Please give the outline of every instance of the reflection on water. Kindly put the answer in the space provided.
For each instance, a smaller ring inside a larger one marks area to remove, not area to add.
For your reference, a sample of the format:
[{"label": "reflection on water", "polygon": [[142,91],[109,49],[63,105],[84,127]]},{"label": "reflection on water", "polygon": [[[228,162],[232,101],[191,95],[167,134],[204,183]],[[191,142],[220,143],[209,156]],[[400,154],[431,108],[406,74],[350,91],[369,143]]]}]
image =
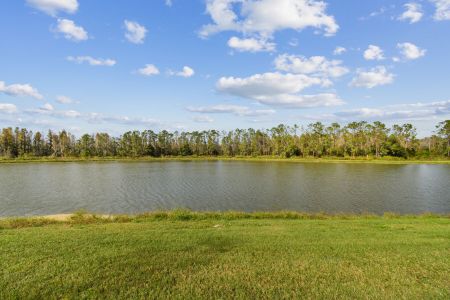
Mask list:
[{"label": "reflection on water", "polygon": [[135,213],[161,209],[188,208],[195,210],[212,210],[267,211],[290,210],[309,212],[361,212],[382,213],[388,211],[399,213],[419,213],[427,211],[441,213],[450,213],[450,165],[401,165],[294,163],[272,162],[268,163],[250,162],[168,162],[112,163],[102,163],[0,164],[0,216],[27,215],[38,215],[71,212],[81,209],[102,213]]}]

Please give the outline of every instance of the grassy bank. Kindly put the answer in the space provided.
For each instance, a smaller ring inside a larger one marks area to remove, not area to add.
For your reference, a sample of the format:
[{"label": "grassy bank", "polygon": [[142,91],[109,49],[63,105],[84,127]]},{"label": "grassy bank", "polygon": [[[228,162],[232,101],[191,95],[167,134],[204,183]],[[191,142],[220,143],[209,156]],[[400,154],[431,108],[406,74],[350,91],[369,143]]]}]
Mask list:
[{"label": "grassy bank", "polygon": [[435,298],[448,299],[450,295],[450,218],[446,216],[398,216],[390,214],[381,217],[369,215],[364,216],[287,213],[196,213],[184,211],[154,213],[140,216],[107,216],[99,217],[81,214],[59,220],[41,218],[0,220],[0,298],[134,298],[207,299],[322,298],[391,298],[412,299]]},{"label": "grassy bank", "polygon": [[347,157],[343,158],[337,157],[313,158],[302,158],[298,157],[290,158],[285,158],[269,156],[253,157],[236,157],[214,156],[209,157],[205,156],[181,156],[177,157],[141,157],[137,158],[117,157],[102,157],[80,158],[76,157],[56,158],[34,158],[34,157],[10,159],[4,158],[0,158],[0,163],[21,163],[44,162],[147,162],[170,161],[237,161],[260,162],[283,162],[306,163],[367,163],[390,164],[450,164],[450,159],[440,158],[414,159],[416,158],[407,159],[391,157],[378,158],[368,157],[370,158],[359,157],[355,158]]}]

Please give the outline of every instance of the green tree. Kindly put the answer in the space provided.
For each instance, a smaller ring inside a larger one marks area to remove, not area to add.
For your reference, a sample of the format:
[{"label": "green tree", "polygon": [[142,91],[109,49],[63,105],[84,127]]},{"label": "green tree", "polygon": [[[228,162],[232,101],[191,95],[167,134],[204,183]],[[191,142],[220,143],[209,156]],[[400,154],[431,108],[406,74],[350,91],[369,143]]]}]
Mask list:
[{"label": "green tree", "polygon": [[94,139],[91,135],[87,134],[84,134],[80,139],[78,143],[79,152],[81,157],[87,157],[94,156],[95,154],[95,144]]},{"label": "green tree", "polygon": [[446,151],[447,156],[450,157],[450,120],[446,120],[442,122],[440,122],[437,126],[437,133],[444,139],[444,143]]},{"label": "green tree", "polygon": [[373,125],[368,125],[369,136],[371,141],[371,145],[374,147],[375,153],[375,155],[378,159],[383,153],[383,149],[387,139],[389,133],[389,129],[381,122],[377,121],[372,124]]}]

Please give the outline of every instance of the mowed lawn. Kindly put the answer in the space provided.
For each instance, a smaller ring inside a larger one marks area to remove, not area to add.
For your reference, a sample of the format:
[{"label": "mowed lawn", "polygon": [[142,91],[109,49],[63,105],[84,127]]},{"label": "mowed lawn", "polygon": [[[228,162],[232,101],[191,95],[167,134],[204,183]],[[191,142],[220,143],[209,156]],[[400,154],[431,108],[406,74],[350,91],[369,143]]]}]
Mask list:
[{"label": "mowed lawn", "polygon": [[94,224],[60,223],[34,227],[10,228],[0,227],[0,299],[103,298],[228,299],[331,298],[450,299],[450,218],[436,217],[362,218],[348,219],[332,218],[323,220],[254,218],[244,219],[211,218],[184,220],[144,218],[129,221]]}]

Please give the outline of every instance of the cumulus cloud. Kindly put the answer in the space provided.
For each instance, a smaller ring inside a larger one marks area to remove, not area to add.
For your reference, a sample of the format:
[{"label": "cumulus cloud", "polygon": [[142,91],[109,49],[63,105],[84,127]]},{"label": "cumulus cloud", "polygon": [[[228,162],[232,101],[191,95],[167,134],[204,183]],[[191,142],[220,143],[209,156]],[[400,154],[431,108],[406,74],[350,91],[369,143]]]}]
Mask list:
[{"label": "cumulus cloud", "polygon": [[85,62],[92,66],[113,66],[117,63],[115,60],[111,59],[94,58],[90,56],[78,56],[76,57],[72,56],[68,56],[66,60],[80,64],[85,63]]},{"label": "cumulus cloud", "polygon": [[195,72],[192,68],[188,66],[184,66],[182,70],[177,72],[178,71],[174,71],[170,70],[166,73],[171,76],[177,76],[187,78],[194,76]]},{"label": "cumulus cloud", "polygon": [[322,85],[324,81],[320,78],[308,76],[304,74],[284,74],[276,72],[272,73],[256,74],[247,78],[225,77],[220,78],[216,85],[217,90],[222,93],[249,99],[258,101],[260,103],[275,106],[281,106],[295,108],[301,108],[323,106],[333,106],[343,104],[342,100],[334,94],[302,95],[298,94],[304,89],[315,85]]},{"label": "cumulus cloud", "polygon": [[350,86],[359,87],[363,87],[371,89],[377,86],[385,85],[393,83],[395,75],[389,73],[385,66],[378,66],[366,71],[361,69],[357,70],[357,75],[353,79],[350,84]]},{"label": "cumulus cloud", "polygon": [[435,5],[436,9],[434,16],[434,19],[438,21],[450,20],[450,0],[429,0]]},{"label": "cumulus cloud", "polygon": [[397,48],[401,51],[400,52],[404,59],[409,60],[414,60],[419,58],[425,55],[426,54],[426,50],[425,49],[421,49],[415,45],[411,43],[405,42],[407,43],[401,43],[397,44]]},{"label": "cumulus cloud", "polygon": [[408,21],[412,24],[418,22],[422,19],[423,15],[422,7],[420,4],[412,2],[413,3],[408,3],[404,5],[405,9],[405,11],[397,18],[400,20],[404,21]]},{"label": "cumulus cloud", "polygon": [[261,39],[251,38],[247,38],[241,39],[237,37],[231,37],[228,41],[228,46],[231,48],[240,52],[270,52],[275,51],[275,43],[269,42],[267,40]]},{"label": "cumulus cloud", "polygon": [[141,75],[146,76],[158,75],[160,72],[158,68],[155,65],[151,64],[146,64],[145,66],[137,71],[137,73]]},{"label": "cumulus cloud", "polygon": [[297,74],[309,74],[315,76],[326,78],[330,77],[335,78],[341,77],[349,72],[348,68],[342,65],[342,61],[338,60],[328,60],[322,56],[314,56],[307,58],[303,56],[299,56],[284,54],[277,56],[274,62],[275,66],[277,70],[289,72]]},{"label": "cumulus cloud", "polygon": [[61,104],[70,104],[79,103],[79,101],[77,101],[69,97],[61,95],[60,95],[56,97],[56,102],[57,102]]},{"label": "cumulus cloud", "polygon": [[126,30],[125,34],[125,38],[130,42],[136,44],[142,44],[144,41],[147,33],[147,29],[143,26],[136,22],[132,21],[124,20],[124,25]]},{"label": "cumulus cloud", "polygon": [[222,92],[246,98],[257,99],[284,94],[294,94],[299,92],[308,87],[321,84],[321,79],[311,77],[301,74],[283,74],[276,72],[274,73],[270,73],[256,74],[247,78],[229,77],[221,77],[217,83],[217,89]]},{"label": "cumulus cloud", "polygon": [[333,55],[341,55],[347,51],[347,49],[343,47],[338,46],[338,48],[337,46],[333,52]]},{"label": "cumulus cloud", "polygon": [[318,29],[323,29],[327,36],[333,35],[337,32],[339,27],[334,18],[326,13],[326,3],[322,1],[310,0],[249,0],[245,1],[239,0],[207,0],[206,12],[211,16],[213,23],[203,26],[200,32],[201,36],[206,37],[212,34],[224,31],[234,31],[241,32],[245,34],[255,34],[266,37],[270,36],[277,31],[286,29],[301,30],[310,27]]},{"label": "cumulus cloud", "polygon": [[368,49],[365,50],[364,54],[364,58],[367,60],[383,60],[384,58],[383,50],[379,47],[375,45],[369,45]]},{"label": "cumulus cloud", "polygon": [[77,0],[27,0],[27,3],[31,6],[48,14],[52,16],[56,16],[59,12],[63,12],[73,14],[78,10],[79,5]]},{"label": "cumulus cloud", "polygon": [[74,21],[66,19],[58,19],[57,24],[55,31],[59,33],[63,34],[66,39],[71,40],[77,42],[86,40],[89,38],[88,34],[83,27],[79,26],[74,23]]},{"label": "cumulus cloud", "polygon": [[43,99],[43,97],[38,91],[38,90],[33,87],[29,84],[16,84],[6,85],[6,83],[2,81],[0,81],[0,93],[4,93],[8,95],[15,96],[27,96],[32,97],[36,99],[41,100]]},{"label": "cumulus cloud", "polygon": [[269,109],[253,110],[246,106],[233,105],[229,104],[221,104],[217,105],[204,107],[188,107],[187,110],[191,112],[201,113],[216,114],[233,114],[239,116],[245,116],[250,117],[271,115],[277,112],[275,110]]},{"label": "cumulus cloud", "polygon": [[9,114],[17,112],[17,108],[16,105],[8,103],[0,103],[0,113],[5,113]]}]

